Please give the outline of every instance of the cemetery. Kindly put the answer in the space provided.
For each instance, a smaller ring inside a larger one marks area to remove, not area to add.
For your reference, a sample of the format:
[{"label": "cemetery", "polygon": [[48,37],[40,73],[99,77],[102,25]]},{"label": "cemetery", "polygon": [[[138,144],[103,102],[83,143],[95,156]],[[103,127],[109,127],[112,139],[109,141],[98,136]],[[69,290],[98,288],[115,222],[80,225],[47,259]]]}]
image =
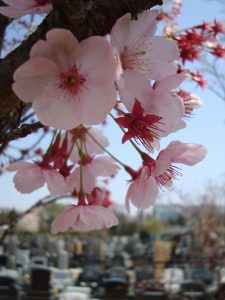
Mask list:
[{"label": "cemetery", "polygon": [[[7,235],[0,248],[0,300],[11,300],[111,300],[115,299],[122,300],[172,299],[170,300],[203,299],[210,300],[225,299],[225,268],[223,264],[225,252],[221,245],[215,249],[205,246],[205,254],[201,253],[200,243],[196,244],[195,239],[196,232],[191,227],[172,225],[166,227],[161,233],[153,234],[151,230],[142,230],[126,235],[118,230],[110,234],[106,232],[100,235],[92,234],[71,234],[56,236],[43,233],[33,234],[26,232],[15,232]],[[156,206],[156,214],[163,209]],[[176,217],[172,216],[173,222]],[[198,231],[198,240],[200,235]]]}]

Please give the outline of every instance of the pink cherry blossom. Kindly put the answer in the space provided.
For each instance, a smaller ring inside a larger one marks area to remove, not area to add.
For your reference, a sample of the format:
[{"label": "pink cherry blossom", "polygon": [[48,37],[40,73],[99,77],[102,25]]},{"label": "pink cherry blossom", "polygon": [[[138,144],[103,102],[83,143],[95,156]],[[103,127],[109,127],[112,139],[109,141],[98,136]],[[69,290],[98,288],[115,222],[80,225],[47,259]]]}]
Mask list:
[{"label": "pink cherry blossom", "polygon": [[84,40],[79,44],[77,40],[70,31],[62,29],[53,29],[46,34],[46,41],[40,40],[33,47],[30,54],[31,58],[17,69],[14,74],[14,78],[15,82],[12,87],[16,95],[23,101],[33,103],[33,109],[42,123],[56,128],[69,130],[76,127],[81,124],[88,125],[93,125],[103,122],[115,103],[116,99],[116,91],[114,87],[114,81],[117,65],[112,51],[108,42],[104,37],[94,36]]},{"label": "pink cherry blossom", "polygon": [[2,1],[9,6],[4,6],[0,7],[0,13],[8,17],[13,18],[19,18],[24,15],[29,14],[48,14],[52,9],[52,1],[50,0],[2,0]]},{"label": "pink cherry blossom", "polygon": [[181,89],[178,93],[178,97],[179,96],[183,99],[184,103],[185,111],[185,117],[189,117],[193,115],[194,108],[195,109],[201,107],[203,104],[200,98],[196,95],[191,93],[191,94],[186,92],[182,90]]},{"label": "pink cherry blossom", "polygon": [[129,202],[131,201],[134,206],[140,209],[144,209],[148,208],[153,205],[154,205],[156,199],[159,191],[156,183],[154,179],[151,175],[150,170],[148,167],[144,166],[131,183],[128,189],[125,202],[126,202],[126,207],[129,213],[130,209],[130,205]]},{"label": "pink cherry blossom", "polygon": [[158,136],[157,131],[157,125],[160,121],[161,117],[153,115],[148,114],[144,116],[144,110],[142,107],[140,102],[136,99],[132,111],[132,113],[128,113],[121,117],[115,119],[118,124],[122,127],[124,127],[128,129],[128,130],[124,135],[122,139],[122,143],[124,143],[128,140],[132,138],[138,143],[142,143],[147,150],[154,148],[153,144],[155,140]]},{"label": "pink cherry blossom", "polygon": [[144,159],[143,166],[138,172],[131,172],[133,179],[128,189],[126,197],[126,207],[129,212],[129,202],[131,201],[134,206],[141,209],[145,209],[151,206],[155,203],[159,191],[158,187],[170,189],[172,188],[173,179],[181,175],[181,170],[177,167],[172,164],[179,163],[187,165],[192,166],[201,161],[205,156],[207,152],[205,148],[202,145],[189,143],[183,143],[179,141],[173,141],[163,150],[159,154],[156,160],[153,159],[148,156]]},{"label": "pink cherry blossom", "polygon": [[110,193],[109,191],[104,189],[105,190],[100,189],[99,187],[95,187],[90,194],[87,195],[88,203],[91,204],[99,205],[107,208],[112,207],[113,207],[113,205],[112,201],[110,197]]},{"label": "pink cherry blossom", "polygon": [[184,74],[173,75],[169,76],[164,79],[160,81],[156,81],[153,87],[145,81],[143,81],[138,72],[132,72],[128,71],[124,76],[126,78],[125,83],[123,89],[120,90],[121,94],[121,98],[129,111],[132,111],[135,99],[139,100],[143,108],[146,115],[150,114],[161,118],[157,125],[156,123],[157,130],[157,134],[158,138],[166,136],[172,132],[175,132],[185,127],[186,125],[183,119],[185,111],[183,100],[178,96],[176,92],[169,90],[176,88],[185,78]]},{"label": "pink cherry blossom", "polygon": [[99,147],[89,135],[89,134],[105,149],[108,145],[109,147],[109,142],[106,136],[104,135],[102,130],[98,128],[93,128],[77,127],[67,133],[68,141],[68,150],[69,152],[72,147],[71,155],[70,153],[70,159],[74,162],[78,162],[79,158],[80,159],[76,143],[73,147],[73,143],[76,141],[78,145],[80,145],[82,140],[83,145],[83,149],[85,149],[85,153],[90,156],[93,156],[97,154],[101,154],[104,153],[103,149]]},{"label": "pink cherry blossom", "polygon": [[[111,157],[93,157],[85,156],[87,157],[83,157],[81,162],[82,166],[82,183],[83,189],[85,193],[90,193],[95,186],[96,184],[96,180],[98,176],[113,176],[117,173],[118,169],[118,166]],[[78,192],[80,189],[80,167],[78,167],[66,180],[67,187],[67,191],[73,192],[75,188]]]},{"label": "pink cherry blossom", "polygon": [[[157,10],[143,11],[138,17],[137,20],[131,20],[131,15],[127,14],[118,19],[111,31],[111,44],[114,49],[118,59],[121,64],[122,68],[121,72],[125,75],[127,71],[137,71],[149,79],[158,80],[163,78],[168,75],[176,73],[177,67],[171,62],[179,58],[179,50],[176,43],[163,37],[153,36],[155,34],[157,21],[156,20],[158,14]],[[118,82],[119,87],[124,83]],[[125,80],[122,75],[122,80]],[[143,76],[141,80],[144,80]]]},{"label": "pink cherry blossom", "polygon": [[49,169],[42,167],[36,163],[31,163],[20,161],[22,162],[16,162],[9,165],[6,169],[8,171],[16,171],[16,175],[15,175],[13,180],[15,185],[15,188],[22,193],[30,193],[40,188],[46,183],[49,191],[53,196],[56,196],[65,194],[65,179],[60,173],[53,169]]},{"label": "pink cherry blossom", "polygon": [[99,205],[73,205],[61,213],[53,222],[51,226],[51,230],[52,234],[56,234],[59,232],[64,232],[70,229],[70,228],[79,231],[84,231],[86,232],[94,230],[99,230],[105,228],[109,228],[118,224],[118,220],[114,213],[111,210]]}]

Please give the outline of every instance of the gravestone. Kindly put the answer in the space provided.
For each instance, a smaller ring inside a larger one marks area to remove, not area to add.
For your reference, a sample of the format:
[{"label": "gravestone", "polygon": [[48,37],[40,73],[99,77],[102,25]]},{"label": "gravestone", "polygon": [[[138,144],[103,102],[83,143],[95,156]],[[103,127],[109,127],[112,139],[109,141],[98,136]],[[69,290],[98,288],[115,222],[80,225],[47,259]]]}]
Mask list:
[{"label": "gravestone", "polygon": [[56,243],[56,249],[59,254],[60,252],[65,250],[65,241],[63,240],[57,240]]},{"label": "gravestone", "polygon": [[32,256],[31,262],[32,266],[40,265],[45,266],[49,265],[48,264],[48,261],[47,257],[43,256],[34,256],[33,258]]},{"label": "gravestone", "polygon": [[27,249],[22,249],[18,248],[16,252],[16,265],[17,269],[22,269],[25,273],[28,269],[30,264],[30,251]]},{"label": "gravestone", "polygon": [[30,289],[27,294],[26,300],[38,300],[36,299],[45,300],[51,300],[51,290],[50,283],[51,271],[48,267],[42,266],[38,267],[38,266],[32,268],[31,273],[31,282]]},{"label": "gravestone", "polygon": [[59,252],[58,257],[58,267],[61,271],[62,270],[68,269],[69,265],[69,256],[67,251],[63,250]]},{"label": "gravestone", "polygon": [[104,280],[105,295],[105,299],[119,299],[124,300],[127,298],[129,282],[128,276],[125,268],[117,266],[110,268],[106,273],[106,277]]},{"label": "gravestone", "polygon": [[7,268],[8,264],[8,255],[6,254],[0,254],[0,269],[3,268]]},{"label": "gravestone", "polygon": [[7,254],[16,256],[16,252],[18,247],[17,248],[18,242],[18,240],[16,235],[11,235],[9,238],[7,248]]},{"label": "gravestone", "polygon": [[17,274],[16,271],[9,270],[11,271],[6,270],[2,270],[0,274],[0,299],[3,300],[18,300],[20,296],[20,287]]}]

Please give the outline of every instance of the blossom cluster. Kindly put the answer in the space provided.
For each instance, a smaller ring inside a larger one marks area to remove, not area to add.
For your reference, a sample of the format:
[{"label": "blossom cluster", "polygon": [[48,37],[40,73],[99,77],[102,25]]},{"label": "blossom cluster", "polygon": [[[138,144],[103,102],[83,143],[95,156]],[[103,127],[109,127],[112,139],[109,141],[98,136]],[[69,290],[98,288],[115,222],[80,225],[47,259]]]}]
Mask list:
[{"label": "blossom cluster", "polygon": [[[217,59],[225,59],[225,47],[223,44],[223,39],[220,37],[223,37],[225,33],[224,25],[216,20],[212,22],[203,22],[190,28],[186,29],[179,29],[178,22],[177,24],[176,19],[179,15],[181,11],[182,4],[182,0],[174,0],[171,7],[170,11],[166,13],[162,11],[158,16],[158,21],[165,21],[166,24],[164,30],[165,35],[178,43],[178,45],[180,52],[180,58],[182,67],[188,62],[196,62],[200,60],[205,53],[210,54]],[[200,87],[204,87],[208,85],[202,74],[199,72],[195,72],[191,71],[190,74],[190,78],[197,83]]]},{"label": "blossom cluster", "polygon": [[[157,24],[158,10],[142,12],[136,19],[132,19],[129,13],[119,18],[113,27],[109,38],[97,36],[93,36],[79,42],[69,30],[57,28],[48,31],[45,40],[39,40],[31,49],[30,58],[14,72],[12,89],[20,100],[32,104],[33,109],[42,124],[55,128],[55,133],[47,151],[39,161],[13,163],[7,167],[7,171],[16,171],[14,178],[15,187],[22,193],[30,193],[47,183],[48,190],[53,196],[70,195],[74,198],[74,203],[57,217],[52,224],[52,233],[63,232],[71,228],[84,231],[111,227],[119,223],[112,210],[108,192],[99,186],[102,177],[113,177],[118,171],[120,164],[131,177],[126,199],[126,206],[129,212],[130,202],[137,208],[145,209],[153,205],[161,188],[171,189],[173,181],[182,171],[174,164],[179,163],[193,166],[204,158],[206,151],[202,145],[173,141],[153,159],[152,154],[160,149],[160,139],[186,127],[186,117],[190,116],[193,110],[202,104],[197,96],[181,91],[179,86],[191,72],[187,70],[180,71],[175,62],[179,59],[180,51],[176,41],[155,35]],[[109,113],[124,132],[122,143],[130,141],[142,158],[142,164],[137,171],[124,164],[106,149],[109,143],[99,128],[90,127],[104,122]],[[13,6],[15,2],[10,0],[4,2]],[[33,1],[20,1],[26,3]],[[105,156],[104,152],[111,156]]]}]

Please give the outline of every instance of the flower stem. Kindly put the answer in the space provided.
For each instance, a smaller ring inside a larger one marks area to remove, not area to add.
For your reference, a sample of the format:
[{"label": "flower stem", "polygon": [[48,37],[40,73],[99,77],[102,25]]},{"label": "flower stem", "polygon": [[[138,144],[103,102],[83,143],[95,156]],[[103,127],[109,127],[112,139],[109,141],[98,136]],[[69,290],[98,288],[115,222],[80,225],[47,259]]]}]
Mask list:
[{"label": "flower stem", "polygon": [[124,164],[117,158],[111,153],[100,144],[87,130],[87,135],[89,135],[89,136],[99,147],[111,157],[122,166],[126,169],[127,166]]},{"label": "flower stem", "polygon": [[[81,156],[80,173],[80,194],[84,193],[83,192],[83,161]],[[82,154],[80,155],[83,156],[82,151],[83,142],[81,139],[81,144],[79,154]]]}]

